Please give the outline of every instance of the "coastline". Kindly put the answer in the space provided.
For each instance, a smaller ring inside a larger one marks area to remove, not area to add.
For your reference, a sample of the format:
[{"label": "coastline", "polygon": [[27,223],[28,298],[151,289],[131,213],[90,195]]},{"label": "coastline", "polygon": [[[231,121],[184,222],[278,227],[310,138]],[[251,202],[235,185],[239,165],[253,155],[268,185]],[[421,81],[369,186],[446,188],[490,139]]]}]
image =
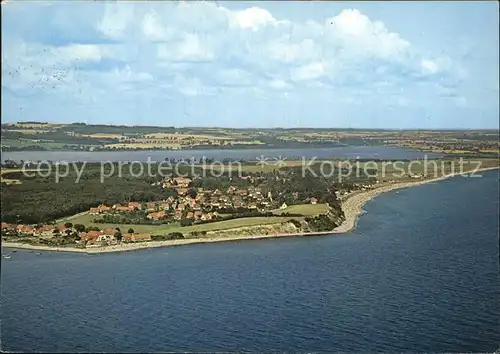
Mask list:
[{"label": "coastline", "polygon": [[[209,237],[162,241],[154,241],[148,242],[123,244],[112,246],[89,248],[59,247],[50,247],[11,242],[2,242],[2,248],[24,249],[45,251],[68,252],[72,252],[92,254],[130,251],[160,247],[177,246],[206,243],[223,242],[279,238],[283,237],[312,236],[341,234],[349,232],[355,229],[359,217],[363,212],[363,206],[369,201],[379,195],[393,190],[411,187],[439,181],[461,175],[466,175],[473,171],[449,174],[439,177],[422,180],[407,182],[398,182],[387,184],[368,190],[355,193],[349,196],[342,202],[342,206],[345,216],[345,221],[334,230],[321,232],[310,232],[279,234],[259,235],[250,236],[248,235],[229,237]],[[479,169],[474,172],[481,172],[499,169],[500,166]]]}]

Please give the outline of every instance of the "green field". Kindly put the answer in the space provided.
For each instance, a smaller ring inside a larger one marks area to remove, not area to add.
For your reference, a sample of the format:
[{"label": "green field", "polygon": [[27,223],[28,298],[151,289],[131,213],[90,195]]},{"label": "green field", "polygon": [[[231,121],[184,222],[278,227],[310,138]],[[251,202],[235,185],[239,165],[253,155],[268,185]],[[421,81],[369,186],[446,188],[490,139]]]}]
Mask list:
[{"label": "green field", "polygon": [[[126,224],[108,224],[94,223],[93,221],[96,215],[91,215],[87,213],[72,216],[58,220],[58,223],[62,225],[66,222],[71,222],[74,224],[82,224],[86,226],[96,226],[102,229],[107,228],[114,228],[119,227],[122,232],[126,232],[130,228],[139,233],[151,233],[157,235],[163,235],[172,232],[178,232],[187,233],[195,231],[211,231],[250,226],[274,224],[288,221],[292,219],[301,220],[305,217],[326,213],[328,208],[326,204],[300,204],[298,205],[292,205],[285,209],[277,209],[273,211],[277,216],[275,217],[257,217],[241,218],[195,225],[182,227],[179,223],[175,223],[162,225],[148,225]],[[303,214],[302,217],[279,216],[283,213]]]},{"label": "green field", "polygon": [[[173,232],[180,232],[185,235],[195,231],[213,231],[244,227],[263,225],[276,224],[288,221],[292,219],[301,220],[301,217],[282,217],[278,216],[274,217],[256,217],[235,219],[215,222],[182,227],[177,223],[161,225],[145,225],[123,224],[105,224],[93,223],[92,221],[95,217],[94,215],[87,214],[68,220],[75,224],[83,224],[86,226],[96,226],[102,229],[107,228],[114,228],[119,227],[122,232],[127,232],[130,227],[137,233],[150,233],[154,235],[166,235]],[[64,224],[64,220],[61,220],[60,224]]]},{"label": "green field", "polygon": [[54,149],[60,149],[67,145],[71,145],[70,143],[54,142],[35,141],[24,139],[3,139],[2,142],[2,146],[8,146],[18,148],[22,148],[30,146],[36,146],[42,148],[49,149],[47,150]]},{"label": "green field", "polygon": [[285,209],[277,209],[272,211],[277,215],[284,213],[302,214],[304,216],[312,216],[326,213],[328,210],[327,204],[298,204],[289,206]]}]

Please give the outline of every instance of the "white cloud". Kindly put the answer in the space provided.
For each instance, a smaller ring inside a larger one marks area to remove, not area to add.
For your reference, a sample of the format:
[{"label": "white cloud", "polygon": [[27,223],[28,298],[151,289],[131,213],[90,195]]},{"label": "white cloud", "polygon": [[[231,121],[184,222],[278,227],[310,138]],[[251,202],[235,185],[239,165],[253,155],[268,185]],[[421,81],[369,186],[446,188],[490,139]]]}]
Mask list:
[{"label": "white cloud", "polygon": [[176,61],[208,61],[214,59],[214,54],[209,47],[202,43],[198,35],[189,33],[184,33],[181,40],[173,42],[169,42],[158,45],[158,57],[161,59]]},{"label": "white cloud", "polygon": [[316,79],[322,76],[326,73],[326,68],[324,62],[316,62],[304,65],[292,70],[291,76],[292,80],[296,81],[300,81]]},{"label": "white cloud", "polygon": [[277,23],[276,19],[266,10],[258,7],[252,7],[241,11],[229,12],[230,16],[231,24],[238,27],[245,29],[251,29],[255,31],[267,25],[273,24]]},{"label": "white cloud", "polygon": [[172,86],[178,88],[179,92],[186,96],[193,96],[212,95],[216,94],[217,90],[213,88],[206,86],[197,78],[189,78],[183,75],[178,74],[177,76],[176,74],[172,83]]},{"label": "white cloud", "polygon": [[97,24],[97,29],[109,38],[116,39],[122,38],[130,25],[134,20],[134,16],[135,4],[132,2],[118,2],[113,4],[106,4],[104,16]]},{"label": "white cloud", "polygon": [[232,68],[230,69],[220,69],[218,76],[219,81],[222,85],[235,86],[247,86],[252,84],[252,75],[248,72],[240,69]]},{"label": "white cloud", "polygon": [[145,15],[142,21],[142,31],[145,37],[149,38],[152,40],[164,40],[171,39],[175,35],[170,28],[170,32],[161,24],[157,17],[156,12],[152,11]]},{"label": "white cloud", "polygon": [[271,59],[289,63],[306,60],[313,60],[320,57],[321,55],[320,51],[317,45],[312,39],[308,38],[303,40],[299,43],[292,43],[284,41],[270,42],[266,45],[266,53],[269,57]]},{"label": "white cloud", "polygon": [[[101,5],[95,16],[79,20],[81,28],[93,28],[100,36],[80,42],[67,39],[56,45],[49,45],[42,40],[38,43],[32,39],[17,43],[13,38],[6,48],[6,63],[14,68],[20,62],[34,68],[25,71],[21,78],[10,77],[5,84],[16,90],[33,82],[42,82],[52,66],[67,70],[67,83],[90,90],[115,92],[137,85],[138,89],[163,90],[173,95],[177,93],[187,96],[200,96],[215,95],[221,87],[244,91],[262,97],[300,90],[329,91],[344,84],[370,86],[376,91],[382,88],[375,83],[384,83],[384,90],[391,91],[401,84],[425,76],[425,80],[457,67],[448,59],[420,55],[417,49],[398,34],[388,29],[383,22],[373,20],[356,9],[346,9],[324,21],[293,21],[276,17],[264,8],[256,6],[241,10],[233,10],[228,7],[208,2],[117,2]],[[75,73],[81,62],[87,65],[86,73]],[[71,21],[58,21],[58,30],[71,25]],[[52,31],[50,18],[41,30]],[[65,18],[62,10],[58,12],[58,18]],[[79,89],[68,89],[68,92],[79,92]]]},{"label": "white cloud", "polygon": [[65,61],[66,60],[77,61],[75,60],[88,61],[100,61],[103,57],[103,51],[100,46],[96,45],[88,44],[73,44],[67,46],[55,48],[53,51],[54,55],[57,55],[58,59]]},{"label": "white cloud", "polygon": [[422,59],[421,64],[422,68],[426,74],[427,73],[433,74],[438,72],[439,70],[438,64],[434,62],[435,61],[424,59]]},{"label": "white cloud", "polygon": [[289,90],[293,89],[293,85],[283,80],[276,79],[268,82],[268,84],[272,89],[279,90]]},{"label": "white cloud", "polygon": [[338,43],[346,50],[356,55],[373,56],[382,58],[393,59],[407,53],[411,46],[409,42],[403,39],[396,33],[389,31],[381,21],[372,21],[365,15],[354,9],[348,9],[343,11],[338,15],[331,18],[326,21],[327,32],[332,40]]}]

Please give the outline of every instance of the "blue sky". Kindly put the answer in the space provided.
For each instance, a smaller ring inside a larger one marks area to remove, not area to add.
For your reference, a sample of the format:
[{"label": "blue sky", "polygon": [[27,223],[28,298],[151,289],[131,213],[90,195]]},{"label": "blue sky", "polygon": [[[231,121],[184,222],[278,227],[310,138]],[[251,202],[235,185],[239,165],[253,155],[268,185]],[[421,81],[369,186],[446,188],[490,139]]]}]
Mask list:
[{"label": "blue sky", "polygon": [[178,126],[412,128],[499,128],[499,14],[497,2],[238,2],[139,2],[11,1],[2,4],[2,122],[31,120],[69,123],[79,121],[91,124],[129,124]]}]

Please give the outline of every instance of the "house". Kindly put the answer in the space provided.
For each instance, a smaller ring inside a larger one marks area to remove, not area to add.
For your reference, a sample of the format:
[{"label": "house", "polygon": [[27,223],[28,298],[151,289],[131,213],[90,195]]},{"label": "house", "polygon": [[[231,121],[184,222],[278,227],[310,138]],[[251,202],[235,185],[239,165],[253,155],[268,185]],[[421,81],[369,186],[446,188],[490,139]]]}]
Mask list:
[{"label": "house", "polygon": [[57,228],[59,231],[61,235],[66,236],[70,234],[73,230],[72,228],[68,228],[65,226],[63,225],[59,225],[61,226],[57,226]]},{"label": "house", "polygon": [[183,188],[187,188],[192,181],[191,179],[182,177],[178,177],[174,178],[174,181],[177,186],[178,187]]},{"label": "house", "polygon": [[192,206],[193,210],[196,211],[200,211],[202,208],[200,204],[196,204]]},{"label": "house", "polygon": [[200,219],[205,221],[214,219],[215,218],[215,214],[213,213],[205,213],[201,215]]},{"label": "house", "polygon": [[52,226],[44,225],[38,228],[39,229],[34,230],[33,235],[39,237],[50,237],[54,236],[54,229],[56,229]]},{"label": "house", "polygon": [[176,220],[181,220],[182,218],[182,211],[180,210],[176,210],[174,214],[174,217],[172,217]]},{"label": "house", "polygon": [[313,196],[310,200],[310,203],[313,204],[317,204],[318,200],[314,197]]},{"label": "house", "polygon": [[100,204],[99,206],[94,208],[92,206],[89,210],[89,213],[94,215],[97,214],[109,211],[112,209],[111,207],[107,206],[104,204]]},{"label": "house", "polygon": [[90,231],[88,232],[79,234],[80,238],[80,243],[85,245],[89,244],[90,245],[95,243],[101,234],[101,232],[99,231]]},{"label": "house", "polygon": [[187,219],[193,219],[194,217],[194,213],[192,212],[188,212],[186,216]]},{"label": "house", "polygon": [[100,204],[97,208],[99,213],[101,213],[106,212],[111,210],[111,207],[107,206],[104,204]]},{"label": "house", "polygon": [[113,207],[114,210],[117,211],[130,211],[129,207],[128,206],[124,206],[117,204],[116,203]]},{"label": "house", "polygon": [[177,209],[178,210],[183,211],[185,209],[186,205],[184,204],[178,204]]},{"label": "house", "polygon": [[248,191],[245,189],[240,189],[236,191],[236,194],[242,196],[246,196],[248,195]]},{"label": "house", "polygon": [[12,229],[12,226],[5,222],[1,222],[1,230],[8,230]]},{"label": "house", "polygon": [[29,225],[17,225],[16,230],[19,233],[29,235],[33,235],[35,230],[35,228]]},{"label": "house", "polygon": [[150,241],[151,239],[151,234],[147,233],[141,234],[134,234],[128,233],[123,235],[123,240],[127,242],[133,242]]},{"label": "house", "polygon": [[96,242],[103,242],[103,241],[109,244],[110,243],[116,240],[114,236],[115,235],[104,234],[100,234],[96,240]]},{"label": "house", "polygon": [[111,228],[109,229],[105,229],[100,231],[100,235],[111,237],[114,237],[115,233],[119,231],[115,229],[111,229]]},{"label": "house", "polygon": [[158,205],[160,209],[164,209],[168,210],[172,208],[172,203],[171,203],[166,200],[165,201],[161,201]]},{"label": "house", "polygon": [[186,194],[188,190],[187,188],[181,188],[177,189],[177,194],[181,195],[181,196]]},{"label": "house", "polygon": [[141,203],[135,202],[129,202],[128,205],[129,209],[136,210],[141,210],[142,208],[142,207]]},{"label": "house", "polygon": [[164,210],[159,212],[151,213],[146,216],[148,220],[159,220],[164,219],[168,216],[167,215]]},{"label": "house", "polygon": [[280,207],[280,209],[285,209],[289,206],[285,203],[283,203]]}]

